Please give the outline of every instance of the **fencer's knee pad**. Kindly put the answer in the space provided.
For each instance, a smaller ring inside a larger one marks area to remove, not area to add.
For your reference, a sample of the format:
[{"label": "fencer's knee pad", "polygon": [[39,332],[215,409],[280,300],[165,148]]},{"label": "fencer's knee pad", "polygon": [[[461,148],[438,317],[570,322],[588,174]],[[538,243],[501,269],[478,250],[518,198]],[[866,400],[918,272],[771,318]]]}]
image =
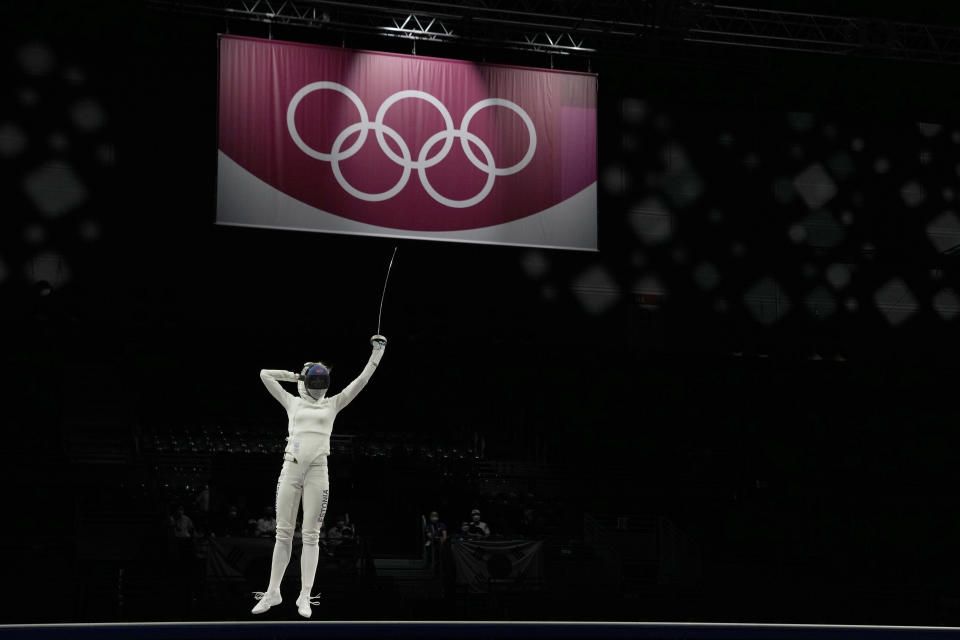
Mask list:
[{"label": "fencer's knee pad", "polygon": [[302,530],[302,544],[312,546],[317,546],[319,541],[319,531],[315,529],[313,530]]},{"label": "fencer's knee pad", "polygon": [[291,543],[293,536],[293,526],[281,526],[278,524],[276,531],[275,538],[277,542],[282,542]]}]

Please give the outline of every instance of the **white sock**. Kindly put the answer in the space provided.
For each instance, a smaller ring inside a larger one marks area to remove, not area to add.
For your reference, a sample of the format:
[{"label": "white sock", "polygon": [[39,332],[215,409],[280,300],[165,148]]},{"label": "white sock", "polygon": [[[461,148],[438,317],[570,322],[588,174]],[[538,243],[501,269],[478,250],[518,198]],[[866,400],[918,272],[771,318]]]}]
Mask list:
[{"label": "white sock", "polygon": [[275,543],[273,554],[270,580],[268,588],[268,592],[274,592],[278,591],[286,568],[290,558],[292,544],[292,540],[281,540],[277,539]]},{"label": "white sock", "polygon": [[319,546],[315,544],[313,545],[304,544],[302,547],[301,558],[301,575],[302,583],[301,596],[310,596],[314,578],[318,564],[319,552]]}]

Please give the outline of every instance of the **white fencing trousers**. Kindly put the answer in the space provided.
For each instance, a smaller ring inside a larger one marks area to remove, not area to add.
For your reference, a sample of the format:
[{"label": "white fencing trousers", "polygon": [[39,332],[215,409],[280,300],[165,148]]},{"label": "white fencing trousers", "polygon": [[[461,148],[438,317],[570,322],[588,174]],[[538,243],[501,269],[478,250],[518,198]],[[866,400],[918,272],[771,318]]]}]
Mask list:
[{"label": "white fencing trousers", "polygon": [[295,451],[291,445],[284,455],[284,463],[277,483],[276,500],[276,534],[269,587],[269,592],[278,590],[291,555],[292,541],[301,499],[303,504],[301,568],[302,593],[308,592],[313,584],[319,557],[319,531],[325,516],[329,499],[329,480],[326,454],[312,456],[308,453],[313,447],[300,447],[297,441]]}]

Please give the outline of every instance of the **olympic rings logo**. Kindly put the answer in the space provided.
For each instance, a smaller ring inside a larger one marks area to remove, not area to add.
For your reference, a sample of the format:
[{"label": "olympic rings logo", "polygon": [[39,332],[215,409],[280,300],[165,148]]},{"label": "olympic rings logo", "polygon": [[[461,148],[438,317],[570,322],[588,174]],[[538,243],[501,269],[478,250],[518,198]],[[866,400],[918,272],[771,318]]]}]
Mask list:
[{"label": "olympic rings logo", "polygon": [[[480,100],[467,110],[458,128],[454,128],[452,117],[443,103],[431,94],[417,90],[405,90],[394,93],[381,103],[373,123],[369,120],[367,111],[362,101],[352,90],[336,82],[320,81],[305,85],[293,97],[288,105],[286,118],[288,131],[299,149],[314,159],[330,162],[337,182],[346,192],[358,199],[370,202],[385,201],[395,196],[406,186],[413,170],[417,170],[421,183],[429,195],[440,204],[453,208],[464,208],[473,206],[485,199],[493,188],[496,177],[515,174],[527,166],[535,154],[537,139],[535,127],[529,115],[517,104],[506,99],[492,98]],[[347,126],[335,139],[329,153],[320,152],[306,144],[300,136],[295,125],[295,113],[300,102],[309,94],[320,90],[331,90],[343,94],[355,105],[360,117],[360,122]],[[491,150],[477,135],[469,131],[470,121],[481,109],[498,106],[510,109],[521,118],[529,133],[529,146],[523,158],[511,167],[497,168]],[[400,179],[393,187],[380,193],[367,193],[354,188],[343,175],[339,164],[356,154],[363,146],[370,131],[374,132],[380,148],[387,157],[403,169]],[[453,200],[438,193],[428,180],[426,170],[442,162],[447,157],[457,137],[468,160],[478,169],[488,175],[482,190],[474,196],[463,200]],[[414,160],[408,145],[396,130],[384,124],[385,115],[393,105],[404,99],[422,99],[438,110],[445,124],[445,129],[436,133],[426,140]],[[344,150],[345,141],[356,132],[360,134],[355,142]],[[400,148],[400,156],[386,143],[387,136]],[[476,146],[484,157],[482,162],[471,149],[471,143]],[[443,146],[434,155],[429,154],[441,141]]]}]

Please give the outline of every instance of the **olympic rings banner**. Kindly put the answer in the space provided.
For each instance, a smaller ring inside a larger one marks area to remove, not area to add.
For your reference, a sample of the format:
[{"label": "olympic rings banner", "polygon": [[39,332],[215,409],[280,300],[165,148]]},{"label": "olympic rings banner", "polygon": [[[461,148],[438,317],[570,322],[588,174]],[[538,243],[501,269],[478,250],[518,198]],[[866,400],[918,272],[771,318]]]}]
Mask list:
[{"label": "olympic rings banner", "polygon": [[229,36],[220,36],[217,224],[339,233],[588,250],[597,250],[596,75],[552,71]]}]

